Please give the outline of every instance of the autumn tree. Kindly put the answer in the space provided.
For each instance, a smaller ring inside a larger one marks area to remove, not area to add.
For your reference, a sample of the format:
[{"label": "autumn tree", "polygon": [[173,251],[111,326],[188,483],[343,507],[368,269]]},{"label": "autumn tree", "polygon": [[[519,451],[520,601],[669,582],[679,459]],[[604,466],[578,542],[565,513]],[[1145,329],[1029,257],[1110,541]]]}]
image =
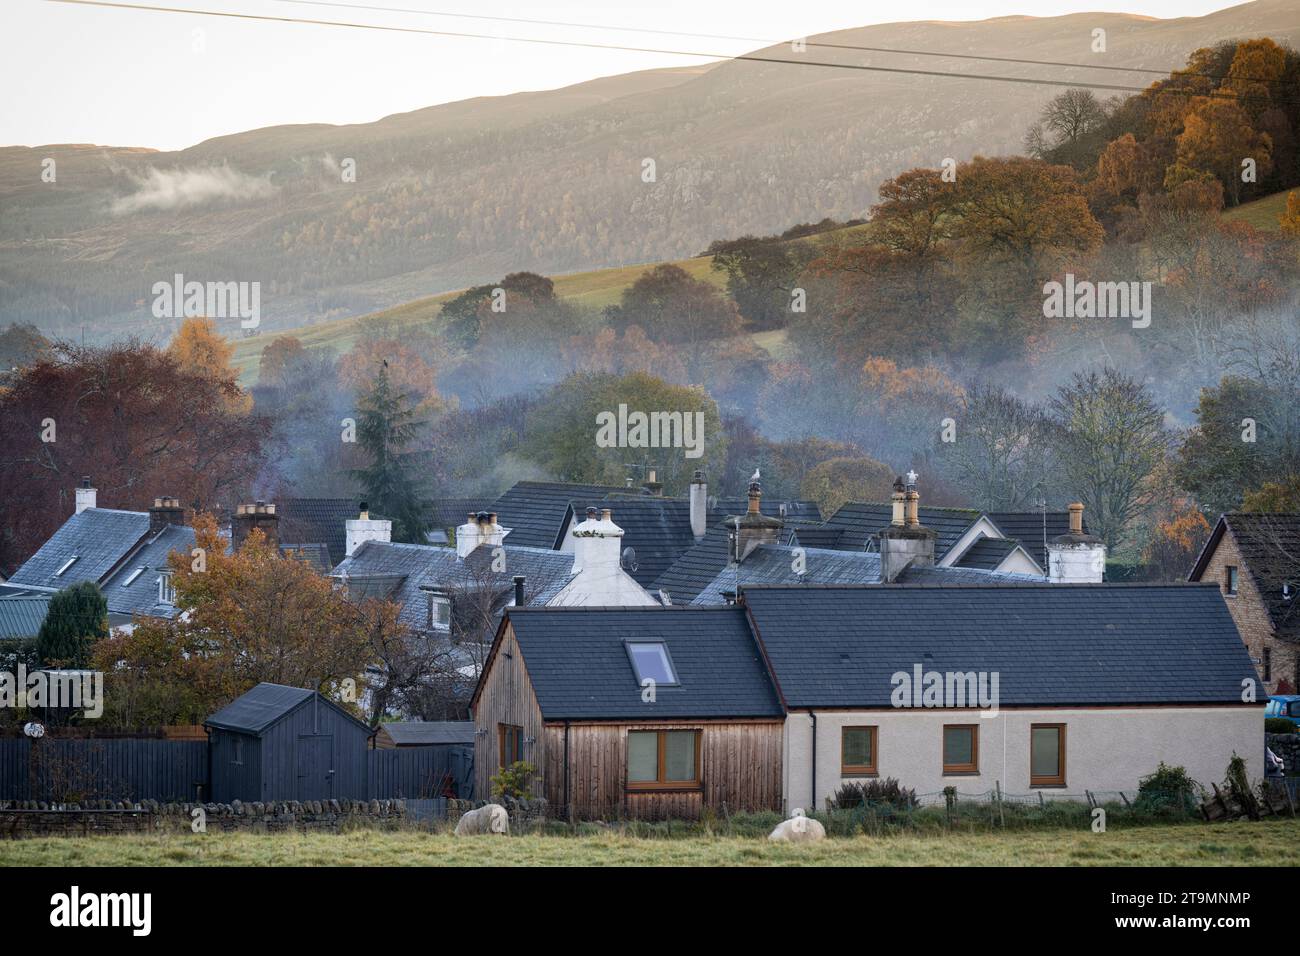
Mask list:
[{"label": "autumn tree", "polygon": [[1185,580],[1212,529],[1203,514],[1195,506],[1188,505],[1178,513],[1157,524],[1142,553],[1142,561],[1148,577],[1155,580],[1173,582]]},{"label": "autumn tree", "polygon": [[1087,508],[1089,529],[1101,538],[1112,552],[1127,540],[1126,531],[1139,509],[1144,482],[1162,461],[1168,444],[1163,412],[1144,385],[1107,366],[1102,372],[1075,373],[1069,382],[1059,388],[1050,406],[1055,421],[1060,468],[1067,493],[1077,495]]},{"label": "autumn tree", "polygon": [[889,501],[895,475],[888,466],[867,457],[829,458],[815,466],[807,474],[800,485],[800,497],[817,503],[823,515],[831,515],[849,501]]},{"label": "autumn tree", "polygon": [[186,318],[167,347],[168,354],[172,356],[182,372],[219,383],[236,387],[228,390],[228,399],[234,412],[248,412],[252,406],[251,398],[237,387],[238,372],[233,365],[234,346],[218,332],[214,322],[206,317]]},{"label": "autumn tree", "polygon": [[647,271],[623,292],[620,305],[607,311],[607,317],[619,327],[635,324],[643,328],[653,341],[674,344],[680,351],[692,380],[700,381],[711,350],[742,332],[742,323],[735,304],[723,297],[713,285],[695,278],[677,265],[661,264]]},{"label": "autumn tree", "polygon": [[1292,190],[1288,195],[1285,210],[1279,218],[1279,226],[1282,232],[1289,236],[1300,239],[1300,190]]},{"label": "autumn tree", "polygon": [[419,449],[418,442],[428,424],[419,418],[410,396],[391,382],[387,364],[381,363],[370,388],[358,401],[357,443],[367,463],[353,472],[362,494],[373,510],[393,520],[393,533],[396,540],[422,543],[429,528],[429,507],[426,495],[427,454]]},{"label": "autumn tree", "polygon": [[712,256],[711,269],[727,276],[727,291],[744,319],[755,329],[770,329],[786,325],[792,317],[792,294],[802,270],[815,254],[815,247],[808,243],[782,241],[773,237],[761,238],[750,235],[733,240],[718,240],[708,247],[707,254]]},{"label": "autumn tree", "polygon": [[302,358],[305,348],[300,340],[292,336],[279,336],[262,348],[259,363],[259,384],[270,386],[280,386],[285,384],[288,369]]},{"label": "autumn tree", "polygon": [[1223,185],[1234,206],[1241,201],[1243,164],[1253,160],[1260,178],[1272,170],[1272,137],[1255,129],[1247,112],[1234,101],[1220,97],[1212,98],[1205,97],[1196,99],[1185,118],[1183,131],[1177,140],[1177,161],[1180,165],[1213,173]]}]

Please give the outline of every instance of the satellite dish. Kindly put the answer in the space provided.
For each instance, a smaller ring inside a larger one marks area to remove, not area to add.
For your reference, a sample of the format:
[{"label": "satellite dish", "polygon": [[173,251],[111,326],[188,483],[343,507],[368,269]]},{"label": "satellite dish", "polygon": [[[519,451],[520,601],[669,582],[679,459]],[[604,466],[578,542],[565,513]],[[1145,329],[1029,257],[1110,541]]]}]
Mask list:
[{"label": "satellite dish", "polygon": [[621,559],[621,566],[625,571],[634,572],[638,570],[638,563],[636,553],[634,548],[629,546],[623,549]]},{"label": "satellite dish", "polygon": [[25,724],[23,729],[26,736],[33,738],[39,738],[44,735],[45,729],[39,722],[32,721]]}]

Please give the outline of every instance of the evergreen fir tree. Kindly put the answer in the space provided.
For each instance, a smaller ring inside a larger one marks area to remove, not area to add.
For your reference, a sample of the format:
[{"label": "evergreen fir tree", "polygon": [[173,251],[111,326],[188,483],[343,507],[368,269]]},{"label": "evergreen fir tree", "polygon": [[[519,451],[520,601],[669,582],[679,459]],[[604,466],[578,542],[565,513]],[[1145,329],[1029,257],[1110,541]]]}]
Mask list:
[{"label": "evergreen fir tree", "polygon": [[427,424],[418,418],[408,395],[393,388],[385,361],[370,388],[358,401],[357,439],[370,462],[369,467],[354,469],[353,474],[371,511],[393,521],[393,540],[423,544],[431,524],[430,503],[425,496],[425,473],[428,455],[410,448]]},{"label": "evergreen fir tree", "polygon": [[106,600],[98,585],[91,581],[83,581],[57,592],[51,599],[46,617],[37,636],[36,645],[37,654],[43,665],[82,668],[88,665],[91,645],[96,641],[108,636],[108,612]]}]

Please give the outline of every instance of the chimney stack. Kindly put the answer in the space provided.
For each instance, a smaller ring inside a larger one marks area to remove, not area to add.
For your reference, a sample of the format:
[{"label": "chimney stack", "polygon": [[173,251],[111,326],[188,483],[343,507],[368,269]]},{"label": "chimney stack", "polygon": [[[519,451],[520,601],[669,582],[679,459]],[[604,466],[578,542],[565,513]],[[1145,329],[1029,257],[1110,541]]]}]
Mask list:
[{"label": "chimney stack", "polygon": [[689,511],[692,534],[697,542],[706,536],[707,530],[707,484],[703,470],[695,470],[689,488]]},{"label": "chimney stack", "polygon": [[1101,583],[1104,578],[1106,548],[1100,539],[1084,532],[1082,520],[1084,505],[1077,502],[1069,505],[1069,532],[1053,539],[1048,545],[1048,580],[1052,583]]},{"label": "chimney stack", "polygon": [[514,607],[525,607],[525,587],[526,577],[522,575],[516,575],[513,577],[514,591]]},{"label": "chimney stack", "polygon": [[652,496],[661,496],[663,484],[657,480],[657,473],[656,469],[649,469],[647,480],[642,486],[646,493]]},{"label": "chimney stack", "polygon": [[497,514],[482,511],[468,514],[467,522],[456,529],[456,545],[458,557],[464,559],[480,546],[497,547],[502,545],[504,532],[497,522]]},{"label": "chimney stack", "polygon": [[149,510],[149,533],[155,534],[170,525],[184,526],[184,511],[177,498],[169,496],[155,498],[154,506]]},{"label": "chimney stack", "polygon": [[75,491],[76,508],[75,513],[79,514],[88,509],[97,507],[97,489],[91,486],[91,476],[84,476],[79,487]]},{"label": "chimney stack", "polygon": [[391,542],[392,521],[370,518],[367,502],[361,502],[358,519],[349,519],[345,521],[345,539],[346,555],[351,556],[366,541]]},{"label": "chimney stack", "polygon": [[733,527],[731,560],[740,564],[755,548],[765,544],[776,544],[784,523],[781,519],[763,515],[761,511],[761,486],[757,471],[748,486],[748,506],[746,515],[731,518],[727,521]]},{"label": "chimney stack", "polygon": [[917,474],[913,471],[908,473],[906,486],[901,478],[896,479],[892,496],[892,519],[890,525],[877,534],[882,583],[893,583],[908,566],[931,567],[935,562],[935,545],[937,533],[921,525],[919,519],[919,494],[916,489]]},{"label": "chimney stack", "polygon": [[251,531],[260,529],[271,548],[279,549],[278,523],[279,519],[275,505],[262,500],[258,500],[251,504],[238,505],[232,521],[232,548],[236,551],[241,549]]}]

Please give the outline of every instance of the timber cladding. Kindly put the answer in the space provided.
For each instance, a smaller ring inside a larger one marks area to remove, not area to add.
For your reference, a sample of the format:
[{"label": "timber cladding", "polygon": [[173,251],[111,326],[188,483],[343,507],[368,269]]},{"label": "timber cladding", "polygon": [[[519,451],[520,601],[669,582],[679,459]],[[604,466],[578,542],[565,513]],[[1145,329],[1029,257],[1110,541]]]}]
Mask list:
[{"label": "timber cladding", "polygon": [[543,796],[543,769],[546,764],[546,744],[541,711],[526,670],[513,630],[506,626],[495,648],[482,685],[478,690],[474,708],[476,731],[474,747],[475,793],[478,799],[491,799],[491,779],[501,768],[501,728],[519,728],[521,758],[537,769],[532,788],[534,797]]},{"label": "timber cladding", "polygon": [[[552,808],[568,807],[574,819],[697,819],[705,807],[716,813],[781,810],[783,722],[767,720],[725,721],[676,720],[663,722],[546,724],[545,796]],[[699,731],[699,785],[688,789],[629,788],[627,784],[628,735],[629,731],[692,730]],[[568,734],[566,792],[566,729]]]}]

